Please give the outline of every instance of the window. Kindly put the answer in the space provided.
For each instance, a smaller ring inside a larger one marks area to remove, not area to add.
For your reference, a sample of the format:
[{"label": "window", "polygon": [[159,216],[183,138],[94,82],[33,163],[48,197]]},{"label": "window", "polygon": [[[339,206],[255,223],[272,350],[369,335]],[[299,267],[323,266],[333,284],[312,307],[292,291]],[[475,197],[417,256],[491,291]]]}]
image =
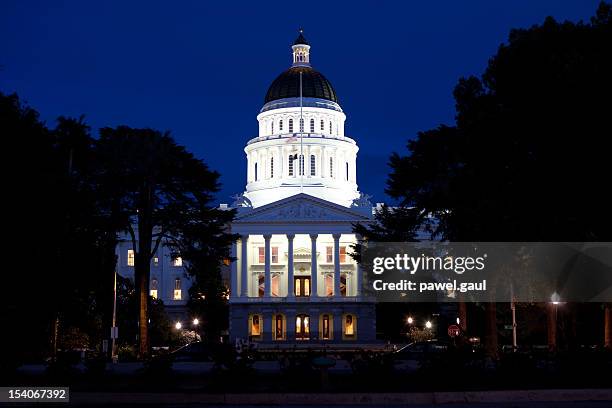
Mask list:
[{"label": "window", "polygon": [[305,297],[310,296],[310,284],[311,278],[308,276],[294,276],[294,281],[295,297]]},{"label": "window", "polygon": [[310,121],[310,132],[313,133],[315,132],[315,121],[316,120],[312,119]]},{"label": "window", "polygon": [[293,133],[293,119],[289,119],[288,125],[289,129],[289,133]]},{"label": "window", "polygon": [[275,133],[274,132],[274,123],[275,122],[271,121],[271,134]]},{"label": "window", "polygon": [[326,263],[333,263],[333,246],[327,246],[326,249]]},{"label": "window", "polygon": [[258,277],[258,297],[264,297],[265,295],[265,278],[264,274],[259,274]]},{"label": "window", "polygon": [[258,163],[255,163],[254,166],[254,180],[257,181],[258,181]]},{"label": "window", "polygon": [[158,297],[158,280],[156,279],[152,279],[151,283],[150,296],[155,299],[159,298]]},{"label": "window", "polygon": [[265,262],[265,247],[258,247],[258,263],[260,264],[264,264]]},{"label": "window", "polygon": [[356,329],[355,331],[356,320],[355,316],[354,316],[350,314],[346,314],[344,318],[344,335],[347,337],[352,337],[355,335]]},{"label": "window", "polygon": [[348,182],[349,178],[349,164],[350,163],[346,162],[346,179]]},{"label": "window", "polygon": [[258,337],[261,336],[261,319],[260,315],[252,315],[250,319],[250,325],[249,329],[250,335],[254,337]]},{"label": "window", "polygon": [[282,118],[279,122],[279,130],[282,131],[283,129],[283,122]]},{"label": "window", "polygon": [[280,248],[276,247],[271,247],[271,263],[277,263],[279,262],[278,249]]},{"label": "window", "polygon": [[321,119],[320,124],[320,130],[323,131],[324,129],[324,121],[325,120]]},{"label": "window", "polygon": [[274,317],[274,327],[275,325],[274,334],[274,339],[277,340],[285,340],[285,331],[284,326],[285,320],[283,315],[279,314]]},{"label": "window", "polygon": [[127,252],[127,266],[134,266],[134,260],[135,256],[134,255],[134,250],[130,249]]},{"label": "window", "polygon": [[333,178],[333,159],[334,158],[330,157],[329,162],[329,176]]},{"label": "window", "polygon": [[153,263],[156,268],[159,264],[159,259],[156,255],[153,259]]},{"label": "window", "polygon": [[304,175],[304,157],[303,155],[299,155],[299,175]]},{"label": "window", "polygon": [[297,155],[290,155],[289,158],[288,168],[289,176],[293,176],[294,174],[294,160],[296,160]]},{"label": "window", "polygon": [[180,278],[176,278],[175,281],[175,285],[173,295],[173,300],[180,300],[182,299],[181,280]]},{"label": "window", "polygon": [[300,118],[299,124],[300,124],[299,126],[300,132],[304,132],[304,119],[302,118]]},{"label": "window", "polygon": [[316,157],[315,155],[311,155],[310,158],[310,174],[311,176],[315,176],[316,174]]},{"label": "window", "polygon": [[273,178],[274,176],[274,157],[271,157],[270,160],[270,178]]},{"label": "window", "polygon": [[332,121],[330,121],[329,124],[329,133],[332,134]]},{"label": "window", "polygon": [[181,267],[183,264],[182,257],[178,256],[173,259],[173,266],[177,267]]},{"label": "window", "polygon": [[333,279],[333,275],[329,274],[327,274],[324,281],[325,287],[325,292],[326,296],[333,296],[334,284]]},{"label": "window", "polygon": [[274,297],[279,297],[280,295],[280,275],[276,274],[271,277],[272,295]]},{"label": "window", "polygon": [[346,263],[347,259],[347,251],[346,253],[347,247],[345,246],[340,246],[339,250],[340,258],[340,263]]},{"label": "window", "polygon": [[347,296],[347,275],[345,274],[341,274],[340,281],[340,296]]},{"label": "window", "polygon": [[309,316],[307,315],[301,314],[296,316],[296,327],[295,332],[296,336],[296,340],[309,340]]},{"label": "window", "polygon": [[321,338],[324,340],[330,340],[331,338],[330,315],[328,314],[324,314],[323,316],[322,314],[321,331]]}]

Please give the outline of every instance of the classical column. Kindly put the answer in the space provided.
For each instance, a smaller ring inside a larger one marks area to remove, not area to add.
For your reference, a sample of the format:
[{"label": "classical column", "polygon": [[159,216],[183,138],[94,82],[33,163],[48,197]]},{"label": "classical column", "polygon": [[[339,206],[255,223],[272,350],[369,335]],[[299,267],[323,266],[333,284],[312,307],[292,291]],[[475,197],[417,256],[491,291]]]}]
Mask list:
[{"label": "classical column", "polygon": [[[238,281],[238,266],[236,261],[233,261],[231,268],[231,279],[230,294],[231,298],[235,298],[239,296]],[[230,256],[234,259],[236,259],[237,253],[237,241],[233,241],[231,247],[231,252]]]},{"label": "classical column", "polygon": [[333,234],[334,244],[334,297],[340,297],[340,247],[339,243],[341,234]]},{"label": "classical column", "polygon": [[271,238],[271,234],[264,235],[265,245],[265,278],[264,282],[265,286],[265,296],[272,297],[271,273],[271,248],[270,244]]},{"label": "classical column", "polygon": [[287,275],[287,295],[290,300],[294,299],[295,294],[294,287],[294,248],[293,246],[295,234],[287,234],[288,246],[288,252]]},{"label": "classical column", "polygon": [[249,285],[248,278],[248,257],[247,252],[249,235],[242,235],[241,238],[241,297],[248,297],[248,289]]},{"label": "classical column", "polygon": [[317,240],[318,234],[310,234],[311,242],[311,296],[315,296],[315,297],[319,296],[318,289],[318,285],[317,254]]},{"label": "classical column", "polygon": [[[362,288],[363,272],[361,267],[359,263],[355,261],[355,280],[356,292],[356,296],[361,296]],[[356,239],[358,243],[361,243],[362,239],[362,235],[356,235]]]}]

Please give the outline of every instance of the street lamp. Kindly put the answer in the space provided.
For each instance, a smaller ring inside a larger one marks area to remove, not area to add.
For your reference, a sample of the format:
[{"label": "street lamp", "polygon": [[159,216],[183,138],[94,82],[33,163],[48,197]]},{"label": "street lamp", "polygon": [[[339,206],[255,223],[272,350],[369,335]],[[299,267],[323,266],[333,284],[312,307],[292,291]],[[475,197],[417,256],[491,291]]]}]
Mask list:
[{"label": "street lamp", "polygon": [[410,315],[407,319],[407,323],[410,325],[412,325],[414,321],[412,317]]},{"label": "street lamp", "polygon": [[193,320],[193,324],[194,326],[198,326],[199,324],[199,320],[198,318],[194,318]]},{"label": "street lamp", "polygon": [[176,322],[175,327],[178,331],[179,330],[183,327],[182,326],[181,322]]},{"label": "street lamp", "polygon": [[431,321],[427,320],[429,321],[426,321],[425,326],[427,329],[431,329],[432,328],[432,324]]}]

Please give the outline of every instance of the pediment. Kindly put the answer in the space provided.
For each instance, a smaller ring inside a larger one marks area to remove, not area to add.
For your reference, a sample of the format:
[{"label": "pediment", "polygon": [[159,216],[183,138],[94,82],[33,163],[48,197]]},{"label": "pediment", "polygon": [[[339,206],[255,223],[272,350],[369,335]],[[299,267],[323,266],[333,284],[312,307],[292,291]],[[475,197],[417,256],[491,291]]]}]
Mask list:
[{"label": "pediment", "polygon": [[302,193],[256,208],[245,208],[238,213],[234,223],[286,222],[294,223],[298,222],[366,222],[371,219],[371,215],[362,208],[349,208],[315,197]]}]

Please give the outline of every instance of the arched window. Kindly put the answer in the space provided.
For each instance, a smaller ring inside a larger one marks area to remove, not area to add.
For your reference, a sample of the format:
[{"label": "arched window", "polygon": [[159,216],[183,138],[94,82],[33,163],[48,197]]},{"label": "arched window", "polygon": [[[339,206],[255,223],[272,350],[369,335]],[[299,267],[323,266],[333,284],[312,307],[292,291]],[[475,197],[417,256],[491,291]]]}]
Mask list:
[{"label": "arched window", "polygon": [[311,176],[315,176],[316,174],[316,157],[313,153],[310,157],[310,174]]},{"label": "arched window", "polygon": [[289,176],[294,176],[294,162],[297,158],[297,155],[290,155],[289,158],[288,166],[288,170]]},{"label": "arched window", "polygon": [[260,337],[262,333],[261,326],[262,319],[260,315],[252,315],[250,318],[249,332],[250,336],[256,337]]},{"label": "arched window", "polygon": [[282,131],[283,129],[283,122],[282,118],[279,122],[279,130]]},{"label": "arched window", "polygon": [[293,133],[293,119],[289,119],[288,125],[289,129],[288,128],[289,133]]},{"label": "arched window", "polygon": [[274,176],[274,156],[270,157],[270,178],[273,178]]},{"label": "arched window", "polygon": [[314,119],[311,119],[310,122],[310,133],[314,133],[315,131],[315,123]]},{"label": "arched window", "polygon": [[333,170],[334,172],[333,165],[333,157],[330,157],[329,162],[329,176],[333,178],[334,175]]},{"label": "arched window", "polygon": [[346,162],[346,179],[348,182],[349,178],[349,164],[350,163]]},{"label": "arched window", "polygon": [[299,157],[299,175],[304,175],[304,157],[305,156],[301,155]]},{"label": "arched window", "polygon": [[356,318],[353,314],[348,314],[344,316],[344,336],[347,337],[354,337],[356,333]]},{"label": "arched window", "polygon": [[255,163],[254,166],[254,180],[257,181],[258,181],[258,163]]},{"label": "arched window", "polygon": [[299,130],[300,132],[304,132],[304,119],[302,118],[300,118],[299,125]]},{"label": "arched window", "polygon": [[278,314],[274,316],[274,339],[277,340],[285,340],[285,319],[283,315],[282,314]]},{"label": "arched window", "polygon": [[302,314],[296,315],[296,324],[295,328],[296,340],[309,340],[309,326],[310,320],[308,315]]},{"label": "arched window", "polygon": [[321,339],[324,340],[329,340],[332,338],[331,333],[332,333],[331,326],[332,328],[331,316],[328,314],[323,314],[321,317]]},{"label": "arched window", "polygon": [[324,129],[324,119],[321,119],[320,124],[320,130],[323,131]]}]

